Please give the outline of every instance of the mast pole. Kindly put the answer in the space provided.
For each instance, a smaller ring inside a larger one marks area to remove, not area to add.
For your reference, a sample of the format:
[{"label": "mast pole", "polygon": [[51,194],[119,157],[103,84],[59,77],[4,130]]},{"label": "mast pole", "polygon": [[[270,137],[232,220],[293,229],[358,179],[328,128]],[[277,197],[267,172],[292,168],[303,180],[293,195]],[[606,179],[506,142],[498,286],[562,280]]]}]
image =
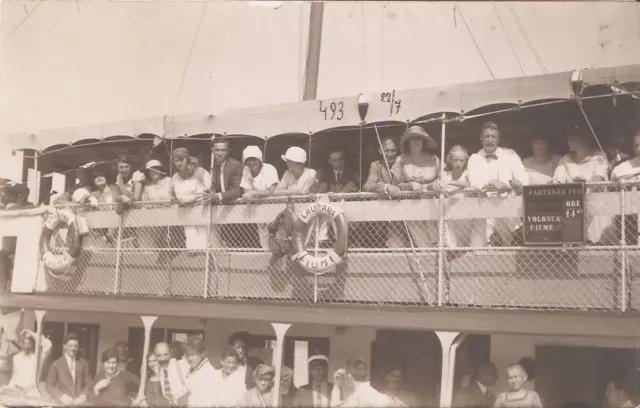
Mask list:
[{"label": "mast pole", "polygon": [[319,71],[320,55],[322,31],[324,2],[320,1],[314,1],[311,5],[307,55],[305,71],[305,78],[303,100],[312,100],[316,99]]}]

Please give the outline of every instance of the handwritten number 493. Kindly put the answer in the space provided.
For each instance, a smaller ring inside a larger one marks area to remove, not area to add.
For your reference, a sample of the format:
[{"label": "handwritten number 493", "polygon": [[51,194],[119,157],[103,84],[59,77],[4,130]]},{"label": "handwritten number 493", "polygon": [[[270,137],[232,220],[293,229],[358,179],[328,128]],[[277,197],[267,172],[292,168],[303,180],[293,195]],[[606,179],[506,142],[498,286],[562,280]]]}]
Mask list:
[{"label": "handwritten number 493", "polygon": [[324,119],[327,120],[334,120],[334,119],[339,121],[343,119],[344,115],[344,111],[343,110],[344,106],[344,102],[332,102],[326,106],[324,106],[323,101],[320,101],[319,111],[324,113]]}]

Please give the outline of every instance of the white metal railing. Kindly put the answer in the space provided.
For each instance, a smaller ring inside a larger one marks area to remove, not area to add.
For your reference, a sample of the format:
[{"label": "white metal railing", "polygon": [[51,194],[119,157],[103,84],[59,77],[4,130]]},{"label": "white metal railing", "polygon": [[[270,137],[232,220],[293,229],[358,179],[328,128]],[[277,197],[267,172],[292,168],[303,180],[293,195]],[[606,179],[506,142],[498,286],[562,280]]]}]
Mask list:
[{"label": "white metal railing", "polygon": [[[490,247],[466,241],[463,237],[474,234],[481,235],[489,219],[496,221],[510,220],[514,230],[522,216],[522,197],[512,192],[501,197],[487,197],[478,191],[468,190],[442,195],[405,195],[400,201],[366,193],[329,195],[324,198],[340,204],[349,222],[349,248],[345,263],[321,276],[311,275],[290,261],[288,255],[275,261],[259,234],[290,203],[298,213],[316,200],[316,196],[272,198],[249,203],[241,202],[232,205],[179,207],[170,203],[137,203],[121,217],[107,205],[92,210],[78,206],[71,206],[87,218],[92,233],[85,239],[83,252],[64,281],[43,272],[39,276],[41,290],[68,293],[92,293],[147,296],[168,296],[209,299],[259,299],[280,302],[317,302],[457,307],[563,310],[569,309],[634,310],[640,306],[640,283],[637,215],[640,211],[640,194],[633,185],[595,183],[587,185],[587,236],[593,241],[584,246],[523,247],[515,232],[513,242],[499,242]],[[332,230],[328,228],[328,242],[310,250],[322,251],[331,246]]]}]

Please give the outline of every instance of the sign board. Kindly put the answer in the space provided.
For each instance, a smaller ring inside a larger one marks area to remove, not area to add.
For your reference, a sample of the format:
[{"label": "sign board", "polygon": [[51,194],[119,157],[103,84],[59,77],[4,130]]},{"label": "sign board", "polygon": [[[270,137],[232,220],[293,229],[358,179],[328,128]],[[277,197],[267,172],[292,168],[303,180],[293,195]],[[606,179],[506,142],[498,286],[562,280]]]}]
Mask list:
[{"label": "sign board", "polygon": [[547,245],[582,244],[586,243],[585,224],[585,187],[583,183],[569,183],[565,184],[532,185],[523,187],[523,232],[525,245]]}]

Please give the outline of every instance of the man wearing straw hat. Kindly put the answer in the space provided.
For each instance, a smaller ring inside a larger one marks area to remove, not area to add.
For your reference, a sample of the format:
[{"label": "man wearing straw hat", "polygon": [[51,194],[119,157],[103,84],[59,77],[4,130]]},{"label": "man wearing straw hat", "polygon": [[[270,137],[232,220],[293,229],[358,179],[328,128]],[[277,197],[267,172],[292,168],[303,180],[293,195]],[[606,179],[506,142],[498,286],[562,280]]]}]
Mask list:
[{"label": "man wearing straw hat", "polygon": [[331,396],[334,388],[333,384],[328,381],[328,358],[323,355],[314,355],[308,358],[309,372],[309,383],[299,388],[294,397],[292,404],[294,408],[310,407],[317,408],[330,408]]}]

